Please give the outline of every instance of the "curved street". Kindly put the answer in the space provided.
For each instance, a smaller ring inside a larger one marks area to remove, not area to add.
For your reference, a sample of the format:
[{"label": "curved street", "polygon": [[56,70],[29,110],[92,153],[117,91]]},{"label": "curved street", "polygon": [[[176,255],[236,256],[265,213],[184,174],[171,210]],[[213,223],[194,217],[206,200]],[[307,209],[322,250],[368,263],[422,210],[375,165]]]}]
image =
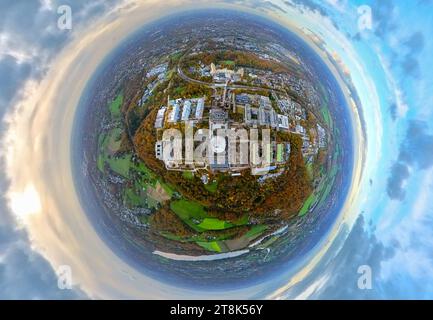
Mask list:
[{"label": "curved street", "polygon": [[214,89],[219,88],[223,88],[227,86],[227,89],[233,89],[231,90],[239,89],[255,91],[259,91],[276,92],[284,94],[286,93],[277,90],[273,90],[268,88],[256,87],[247,86],[243,85],[231,85],[221,84],[209,83],[199,80],[188,77],[183,71],[179,64],[177,67],[177,71],[180,77],[184,80],[188,82],[196,84],[201,85]]}]

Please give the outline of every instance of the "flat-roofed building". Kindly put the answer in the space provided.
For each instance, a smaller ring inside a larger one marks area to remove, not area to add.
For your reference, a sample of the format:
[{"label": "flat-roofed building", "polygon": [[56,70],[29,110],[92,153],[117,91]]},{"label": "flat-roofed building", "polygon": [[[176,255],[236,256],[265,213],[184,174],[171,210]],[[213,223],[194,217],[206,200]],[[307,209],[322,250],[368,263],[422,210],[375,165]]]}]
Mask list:
[{"label": "flat-roofed building", "polygon": [[164,125],[164,120],[166,109],[166,107],[161,107],[158,111],[157,116],[155,122],[155,128],[158,129],[163,127]]},{"label": "flat-roofed building", "polygon": [[299,125],[296,125],[295,132],[302,135],[305,135],[306,132],[303,126]]},{"label": "flat-roofed building", "polygon": [[213,123],[226,123],[228,119],[228,115],[227,112],[221,109],[212,109],[210,112],[210,121]]},{"label": "flat-roofed building", "polygon": [[189,118],[191,111],[191,102],[188,100],[184,102],[182,114],[181,120],[183,121],[187,121]]},{"label": "flat-roofed building", "polygon": [[277,101],[278,105],[281,111],[286,114],[290,114],[292,110],[292,104],[290,100],[286,99],[282,99]]},{"label": "flat-roofed building", "polygon": [[289,120],[288,116],[282,115],[278,115],[278,128],[286,130],[290,129],[289,128]]},{"label": "flat-roofed building", "polygon": [[146,76],[148,78],[155,76],[157,76],[163,74],[167,71],[168,65],[168,63],[164,63],[166,64],[162,64],[155,67],[148,72]]},{"label": "flat-roofed building", "polygon": [[266,107],[260,107],[259,110],[259,124],[263,126],[269,126],[275,129],[278,125],[278,118],[276,113],[273,109],[273,108],[268,106]]},{"label": "flat-roofed building", "polygon": [[175,102],[171,110],[171,112],[169,116],[169,120],[168,121],[172,123],[176,123],[179,119],[180,111],[180,107],[178,103],[179,102]]},{"label": "flat-roofed building", "polygon": [[203,98],[199,98],[197,102],[197,105],[195,113],[195,118],[199,120],[201,120],[203,117],[204,109],[204,105],[205,99]]},{"label": "flat-roofed building", "polygon": [[236,104],[246,106],[244,105],[251,104],[251,100],[249,95],[247,94],[239,94],[238,96],[237,94],[235,98]]},{"label": "flat-roofed building", "polygon": [[211,65],[210,72],[210,73],[213,77],[214,81],[218,82],[235,81],[240,81],[244,76],[244,70],[245,69],[241,68],[236,71],[227,69],[228,68],[221,69],[217,69],[217,68],[213,62]]},{"label": "flat-roofed building", "polygon": [[271,108],[272,106],[271,102],[269,97],[265,96],[260,96],[260,107],[265,108]]},{"label": "flat-roofed building", "polygon": [[248,104],[247,104],[244,109],[244,120],[246,125],[251,126],[257,125],[259,122],[259,109],[257,108],[252,107]]}]

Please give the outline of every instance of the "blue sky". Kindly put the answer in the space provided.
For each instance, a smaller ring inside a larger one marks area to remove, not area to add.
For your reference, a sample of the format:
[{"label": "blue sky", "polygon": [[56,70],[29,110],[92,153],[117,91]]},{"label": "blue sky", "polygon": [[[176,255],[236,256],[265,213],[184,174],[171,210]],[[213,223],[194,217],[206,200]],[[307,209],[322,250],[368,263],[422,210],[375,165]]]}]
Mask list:
[{"label": "blue sky", "polygon": [[[50,61],[72,36],[51,26],[56,25],[58,16],[55,10],[60,4],[69,4],[77,14],[77,23],[84,23],[90,20],[95,16],[103,13],[112,1],[82,1],[56,1],[46,2],[18,0],[4,0],[0,4],[0,118],[4,116],[13,109],[15,103],[19,100],[26,81],[33,79],[37,81],[43,78],[47,71]],[[18,225],[2,197],[0,201],[0,299],[74,299],[87,297],[78,287],[74,290],[59,290],[57,284],[57,275],[47,260],[39,253],[33,250],[26,231]],[[0,181],[1,195],[5,194],[8,187],[8,181],[3,181],[4,173]],[[7,129],[7,125],[3,122],[0,128],[2,133]],[[4,169],[4,160],[2,156],[1,163],[2,172]]]},{"label": "blue sky", "polygon": [[[255,10],[266,16],[274,16],[308,26],[327,43],[327,49],[337,53],[347,68],[362,102],[362,109],[367,123],[368,143],[366,153],[367,160],[361,185],[356,191],[356,203],[349,212],[353,222],[342,228],[318,264],[297,285],[283,286],[289,279],[280,279],[250,296],[263,297],[274,296],[273,291],[277,289],[277,296],[288,298],[398,298],[433,298],[433,257],[431,253],[433,245],[433,211],[428,201],[433,195],[433,101],[431,94],[433,63],[433,42],[428,32],[433,30],[433,1],[425,0],[412,1],[308,0],[269,1],[251,0],[223,1]],[[121,5],[121,1],[6,1],[0,3],[0,117],[5,119],[16,111],[16,107],[24,96],[30,80],[34,86],[42,82],[49,72],[52,61],[65,52],[61,50],[85,33],[114,6]],[[7,198],[0,200],[0,298],[66,299],[87,297],[93,293],[81,289],[78,282],[73,290],[58,290],[55,272],[50,263],[39,250],[34,250],[27,227],[21,225],[9,208]],[[75,28],[71,31],[63,31],[56,28],[57,8],[60,4],[68,4],[72,6]],[[359,290],[356,285],[358,277],[357,270],[360,265],[370,265],[373,273],[373,290]],[[361,5],[369,5],[372,10],[373,30],[359,31],[357,24],[357,8]],[[0,180],[1,194],[8,194],[10,181]],[[8,132],[8,122],[3,122],[0,129],[2,135]],[[5,159],[2,155],[1,170],[5,170]]]}]

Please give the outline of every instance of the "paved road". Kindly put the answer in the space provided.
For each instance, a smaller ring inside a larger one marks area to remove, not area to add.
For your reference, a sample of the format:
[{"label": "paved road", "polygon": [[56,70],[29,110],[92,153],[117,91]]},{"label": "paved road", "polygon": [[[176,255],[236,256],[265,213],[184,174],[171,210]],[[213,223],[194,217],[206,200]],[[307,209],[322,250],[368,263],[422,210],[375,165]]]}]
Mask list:
[{"label": "paved road", "polygon": [[[177,71],[178,73],[181,78],[186,81],[200,85],[201,85],[214,89],[219,88],[223,88],[227,85],[225,84],[219,84],[209,83],[195,79],[193,79],[184,74],[183,70],[181,69],[179,65],[178,64]],[[264,91],[277,93],[285,95],[288,93],[279,90],[267,89],[269,88],[254,87],[239,85],[229,85],[228,84],[227,89],[241,89],[255,91]],[[317,119],[321,119],[320,118],[316,110],[313,110],[307,109],[314,114]]]},{"label": "paved road", "polygon": [[[189,52],[193,47],[192,45],[189,50],[182,56],[178,63],[177,70],[178,73],[181,78],[186,81],[197,84],[205,86],[213,89],[225,87],[225,84],[217,84],[209,83],[191,78],[184,74],[184,73],[180,66],[183,59]],[[278,90],[274,90],[266,88],[254,87],[245,86],[239,85],[231,85],[226,87],[230,89],[242,89],[256,91],[261,91],[274,92],[285,95],[288,93]],[[317,119],[321,119],[322,118],[318,115],[317,110],[313,109],[313,110],[306,108],[308,110],[314,114]],[[331,131],[331,136],[332,134],[332,130],[328,130]]]},{"label": "paved road", "polygon": [[[224,88],[227,84],[219,84],[209,83],[199,80],[188,77],[178,65],[177,70],[177,71],[179,75],[183,80],[200,85],[202,85],[213,89],[220,88]],[[259,87],[254,87],[242,85],[227,85],[227,89],[233,89],[231,90],[239,89],[255,91],[262,91],[273,92],[271,91],[277,92],[283,94],[285,94],[285,92]]]}]

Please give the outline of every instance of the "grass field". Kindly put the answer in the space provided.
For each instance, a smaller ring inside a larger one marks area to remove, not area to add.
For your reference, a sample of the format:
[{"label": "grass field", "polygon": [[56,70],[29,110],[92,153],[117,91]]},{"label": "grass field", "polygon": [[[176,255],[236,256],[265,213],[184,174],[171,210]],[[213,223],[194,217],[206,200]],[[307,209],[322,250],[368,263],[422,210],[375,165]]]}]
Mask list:
[{"label": "grass field", "polygon": [[172,198],[172,197],[175,192],[175,188],[169,184],[163,182],[159,180],[157,176],[146,166],[141,162],[138,164],[134,164],[131,170],[132,170],[140,174],[140,179],[138,179],[136,183],[138,184],[142,191],[146,193],[147,203],[148,208],[157,208],[159,203],[167,201]]},{"label": "grass field", "polygon": [[[303,216],[307,214],[314,203],[318,200],[319,205],[327,199],[332,190],[335,180],[337,174],[339,170],[338,166],[334,165],[331,170],[326,176],[325,180],[322,180],[319,186],[315,191],[305,202],[299,213],[299,216]],[[325,169],[321,166],[321,173],[325,175]]]},{"label": "grass field", "polygon": [[111,115],[113,119],[117,119],[120,118],[121,114],[121,107],[123,103],[123,94],[121,93],[109,104],[109,108]]},{"label": "grass field", "polygon": [[[168,239],[181,242],[209,242],[208,237],[207,233],[206,232],[199,234],[194,235],[190,237],[183,237],[169,232],[161,231],[160,235]],[[222,232],[218,234],[219,235],[213,237],[212,241],[217,241],[219,242],[232,238],[233,234],[230,232]]]},{"label": "grass field", "polygon": [[171,210],[189,226],[193,229],[198,232],[203,232],[209,230],[223,230],[247,224],[248,222],[248,217],[246,216],[242,217],[239,221],[233,222],[229,222],[225,221],[212,217],[208,216],[206,211],[204,207],[198,203],[182,199],[183,200],[172,201],[170,205]]},{"label": "grass field", "polygon": [[329,127],[332,127],[332,119],[329,110],[327,106],[323,106],[321,109],[321,112],[324,120]]},{"label": "grass field", "polygon": [[200,241],[196,242],[198,245],[209,251],[216,252],[220,253],[222,250],[220,246],[217,241],[209,242],[198,242]]},{"label": "grass field", "polygon": [[332,168],[331,172],[329,173],[329,177],[330,179],[334,178],[337,174],[339,170],[338,166],[334,165]]},{"label": "grass field", "polygon": [[179,53],[175,53],[170,56],[170,59],[174,60],[172,61],[177,61],[181,58],[183,54],[182,52],[177,52]]},{"label": "grass field", "polygon": [[329,184],[328,184],[325,190],[322,195],[321,200],[321,201],[325,201],[326,199],[329,195],[332,189],[332,187],[333,183]]},{"label": "grass field", "polygon": [[115,146],[113,140],[116,137],[120,134],[118,131],[113,131],[108,135],[101,134],[99,138],[99,154],[97,160],[97,167],[100,172],[105,173],[105,164],[108,164],[111,170],[125,178],[129,178],[129,171],[132,164],[131,160],[133,155],[127,154],[120,157],[113,157],[107,153],[111,151],[109,147],[117,147],[117,145]]},{"label": "grass field", "polygon": [[[97,159],[97,167],[99,171],[105,174],[105,164],[108,163],[113,171],[120,174],[125,177],[128,177],[128,173],[129,169],[124,168],[124,159],[119,160],[108,157],[108,152],[112,155],[119,150],[121,144],[121,140],[122,128],[114,128],[107,134],[100,134],[98,138],[98,145],[99,153]],[[118,119],[121,115],[121,108],[123,101],[123,94],[119,94],[109,105],[108,103],[108,108],[113,119]]]},{"label": "grass field", "polygon": [[299,216],[304,216],[308,211],[311,205],[315,202],[316,198],[316,196],[315,194],[311,194],[307,200],[305,202],[299,213]]},{"label": "grass field", "polygon": [[175,191],[175,188],[169,184],[165,183],[164,183],[160,181],[160,183],[162,187],[167,193],[170,197],[170,198],[174,195]]},{"label": "grass field", "polygon": [[171,204],[171,208],[180,218],[184,219],[188,219],[192,218],[197,219],[203,219],[208,217],[206,211],[205,211],[203,206],[198,203],[186,200],[176,200],[178,201],[173,201]]},{"label": "grass field", "polygon": [[106,161],[112,170],[116,173],[120,175],[125,178],[129,178],[129,171],[131,167],[131,161],[132,155],[128,154],[121,157],[115,158],[108,157],[107,156]]},{"label": "grass field", "polygon": [[234,225],[230,223],[220,220],[216,218],[204,218],[203,220],[198,226],[203,229],[208,230],[223,230],[229,228],[234,227]]},{"label": "grass field", "polygon": [[204,186],[207,191],[211,193],[215,193],[217,191],[218,185],[218,181],[212,181],[214,182],[204,185]]},{"label": "grass field", "polygon": [[175,94],[180,96],[183,95],[186,89],[186,88],[182,86],[178,86],[180,87],[177,87],[174,91]]},{"label": "grass field", "polygon": [[265,225],[254,225],[244,236],[248,238],[249,239],[253,239],[260,235],[269,228]]},{"label": "grass field", "polygon": [[197,203],[185,200],[180,200],[176,201],[172,201],[170,205],[171,210],[189,226],[197,232],[202,232],[206,230],[202,228],[195,223],[194,223],[193,219],[200,221],[207,217],[204,207]]},{"label": "grass field", "polygon": [[134,168],[132,168],[141,174],[143,179],[149,181],[154,181],[156,182],[157,177],[155,173],[150,170],[144,163],[140,162],[138,164],[134,165]]},{"label": "grass field", "polygon": [[100,172],[105,173],[106,150],[107,139],[107,135],[103,134],[100,134],[98,138],[98,152],[99,152],[97,160],[97,167]]},{"label": "grass field", "polygon": [[248,216],[246,213],[245,215],[241,217],[238,221],[233,222],[234,225],[238,226],[242,226],[248,224],[249,220]]},{"label": "grass field", "polygon": [[152,209],[153,208],[157,209],[159,204],[159,202],[155,199],[154,199],[151,197],[147,197],[147,204],[148,208]]},{"label": "grass field", "polygon": [[146,204],[143,198],[136,194],[136,193],[133,188],[126,188],[124,192],[124,200],[126,205],[131,206],[140,207],[138,206],[143,206]]},{"label": "grass field", "polygon": [[183,178],[187,179],[188,180],[193,180],[194,178],[194,173],[190,171],[184,171],[182,174]]},{"label": "grass field", "polygon": [[109,152],[112,154],[116,153],[120,148],[121,146],[122,129],[120,128],[113,128],[109,133],[107,137],[107,143],[106,147],[107,147]]},{"label": "grass field", "polygon": [[[264,225],[258,225],[252,226],[248,232],[240,237],[232,238],[237,235],[236,227],[248,224],[249,220],[247,215],[234,222],[223,221],[219,219],[211,217],[207,217],[204,209],[201,205],[185,200],[172,201],[171,208],[186,224],[200,233],[189,237],[184,237],[168,232],[159,233],[166,238],[174,241],[195,243],[207,251],[214,252],[226,252],[235,248],[236,250],[244,248],[253,240],[266,231],[268,227]],[[219,231],[218,235],[213,234],[209,235],[206,231]],[[198,220],[201,222],[197,224]]]},{"label": "grass field", "polygon": [[219,62],[223,65],[229,66],[231,67],[235,66],[235,61],[231,60],[226,60]]},{"label": "grass field", "polygon": [[[104,174],[107,166],[115,173],[128,180],[133,185],[122,190],[124,204],[130,207],[145,207],[158,209],[160,203],[171,199],[176,190],[173,186],[163,182],[148,168],[141,162],[137,163],[132,161],[132,154],[127,154],[117,157],[115,155],[121,147],[122,131],[121,127],[115,127],[107,133],[102,133],[98,138],[98,146],[99,152],[96,165],[99,171]],[[121,108],[123,101],[123,95],[121,92],[108,106],[112,120],[119,120],[121,115]]]},{"label": "grass field", "polygon": [[306,165],[307,174],[310,180],[313,179],[313,172],[314,174],[313,168],[313,164],[314,163],[310,162]]}]

